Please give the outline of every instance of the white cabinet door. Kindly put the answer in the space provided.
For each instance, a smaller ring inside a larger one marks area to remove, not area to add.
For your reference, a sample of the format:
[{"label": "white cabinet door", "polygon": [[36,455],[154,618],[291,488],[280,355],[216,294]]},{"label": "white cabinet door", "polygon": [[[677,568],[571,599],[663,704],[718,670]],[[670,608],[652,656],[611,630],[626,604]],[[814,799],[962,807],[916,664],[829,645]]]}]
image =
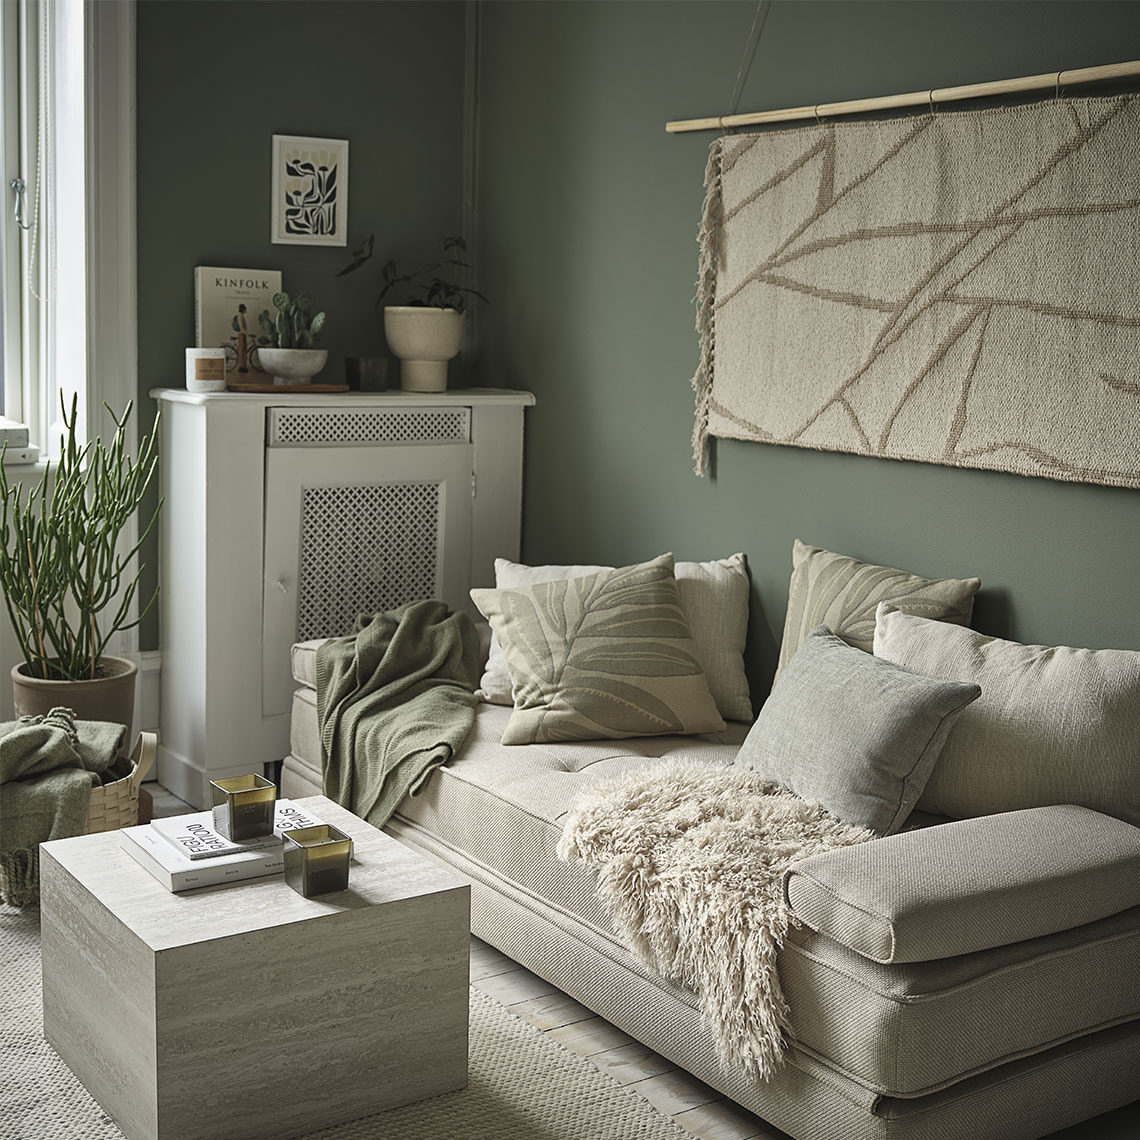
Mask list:
[{"label": "white cabinet door", "polygon": [[390,609],[418,600],[440,597],[454,609],[469,609],[474,452],[471,443],[440,443],[423,445],[269,447],[266,452],[262,673],[263,717],[289,712],[293,688],[290,647],[296,641],[348,634],[358,613]]}]

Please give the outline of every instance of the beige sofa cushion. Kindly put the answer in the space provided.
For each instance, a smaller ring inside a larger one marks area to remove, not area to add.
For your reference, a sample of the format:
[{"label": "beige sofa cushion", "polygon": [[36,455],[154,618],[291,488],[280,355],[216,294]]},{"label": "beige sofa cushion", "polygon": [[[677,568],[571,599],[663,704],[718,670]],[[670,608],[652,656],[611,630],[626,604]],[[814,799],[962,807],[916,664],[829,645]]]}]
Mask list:
[{"label": "beige sofa cushion", "polygon": [[927,579],[907,572],[871,564],[805,544],[797,539],[793,547],[793,571],[789,586],[788,606],[777,670],[777,674],[785,668],[808,632],[823,623],[849,644],[870,654],[874,637],[876,606],[881,601],[889,601],[913,614],[968,626],[971,616],[974,596],[980,586],[980,579]]},{"label": "beige sofa cushion", "polygon": [[490,623],[510,669],[515,709],[501,740],[505,744],[620,738],[671,733],[689,734],[723,730],[725,725],[710,694],[679,599],[671,553],[647,562],[583,577],[500,590],[472,589],[471,598]]},{"label": "beige sofa cushion", "polygon": [[960,818],[1052,804],[1073,802],[1140,825],[1140,652],[1025,645],[914,616],[884,604],[879,610],[874,646],[876,656],[928,676],[978,683],[982,691],[980,698],[962,712],[951,731],[918,804],[924,811]]},{"label": "beige sofa cushion", "polygon": [[785,880],[785,895],[796,917],[812,927],[876,962],[919,962],[956,956],[1031,939],[1092,922],[1140,905],[1140,828],[1083,807],[1067,804],[953,822],[809,857],[795,866]]},{"label": "beige sofa cushion", "polygon": [[[748,625],[750,589],[744,554],[737,553],[727,558],[702,562],[677,561],[674,568],[681,603],[710,691],[724,720],[752,721],[752,707],[743,658]],[[589,565],[550,565],[530,566],[496,558],[496,587],[512,588],[591,575],[614,567]],[[498,641],[493,640],[480,688],[481,699],[498,704],[513,704],[511,677]]]}]

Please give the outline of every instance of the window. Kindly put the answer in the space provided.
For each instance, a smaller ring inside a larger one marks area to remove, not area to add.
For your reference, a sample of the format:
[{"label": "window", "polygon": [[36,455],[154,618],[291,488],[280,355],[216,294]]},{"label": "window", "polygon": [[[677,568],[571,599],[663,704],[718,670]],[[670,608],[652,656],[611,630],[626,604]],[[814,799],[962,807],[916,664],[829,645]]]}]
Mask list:
[{"label": "window", "polygon": [[[61,428],[61,401],[77,396],[81,431],[89,412],[105,401],[118,412],[135,396],[136,356],[134,325],[134,4],[89,0],[11,0],[0,5],[0,83],[4,92],[0,160],[5,205],[0,246],[0,352],[2,356],[2,414],[27,423],[34,441],[49,454],[57,447]],[[11,186],[22,179],[22,194]]]}]

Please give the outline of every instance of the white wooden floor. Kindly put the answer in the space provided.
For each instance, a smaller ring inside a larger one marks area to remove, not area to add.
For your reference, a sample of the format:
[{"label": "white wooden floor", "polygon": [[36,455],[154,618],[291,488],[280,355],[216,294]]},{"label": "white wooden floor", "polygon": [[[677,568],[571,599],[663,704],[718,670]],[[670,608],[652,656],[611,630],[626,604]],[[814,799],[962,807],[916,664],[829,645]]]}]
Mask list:
[{"label": "white wooden floor", "polygon": [[[707,1140],[790,1140],[786,1135],[723,1098],[720,1094],[672,1064],[490,945],[472,935],[470,954],[470,982],[572,1052],[591,1061],[598,1069],[638,1092],[692,1135]],[[144,785],[152,795],[154,817],[176,815],[195,810],[156,783],[152,781]]]}]

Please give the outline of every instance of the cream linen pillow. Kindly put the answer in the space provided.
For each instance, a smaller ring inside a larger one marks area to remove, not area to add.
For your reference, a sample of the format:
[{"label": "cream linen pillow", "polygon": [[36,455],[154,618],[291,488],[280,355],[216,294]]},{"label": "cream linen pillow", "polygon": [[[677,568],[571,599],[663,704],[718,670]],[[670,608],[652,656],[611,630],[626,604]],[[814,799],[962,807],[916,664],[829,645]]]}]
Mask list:
[{"label": "cream linen pillow", "polygon": [[807,545],[797,539],[793,548],[793,572],[790,580],[788,606],[777,670],[777,675],[785,668],[807,634],[822,623],[849,644],[870,654],[874,638],[876,605],[884,600],[920,616],[968,626],[974,597],[980,586],[980,579],[927,579],[899,570],[867,563]]},{"label": "cream linen pillow", "polygon": [[[753,713],[743,657],[749,614],[749,582],[744,554],[738,553],[727,558],[703,562],[676,562],[674,569],[681,603],[709,690],[723,718],[727,720],[751,721]],[[614,568],[606,566],[582,565],[527,566],[503,559],[495,559],[496,588],[510,588],[580,577]],[[514,704],[510,674],[497,638],[493,639],[478,695],[487,703]]]},{"label": "cream linen pillow", "polygon": [[511,589],[472,589],[471,598],[489,621],[503,651],[513,683],[515,709],[502,736],[503,745],[718,731],[725,727],[710,694],[680,602],[671,553],[639,565]]},{"label": "cream linen pillow", "polygon": [[1140,826],[1140,652],[1025,645],[939,622],[916,617],[885,604],[879,604],[873,651],[877,657],[928,676],[977,683],[981,688],[981,698],[963,710],[950,733],[917,806],[924,811],[960,818],[1066,803],[1079,804]]}]

